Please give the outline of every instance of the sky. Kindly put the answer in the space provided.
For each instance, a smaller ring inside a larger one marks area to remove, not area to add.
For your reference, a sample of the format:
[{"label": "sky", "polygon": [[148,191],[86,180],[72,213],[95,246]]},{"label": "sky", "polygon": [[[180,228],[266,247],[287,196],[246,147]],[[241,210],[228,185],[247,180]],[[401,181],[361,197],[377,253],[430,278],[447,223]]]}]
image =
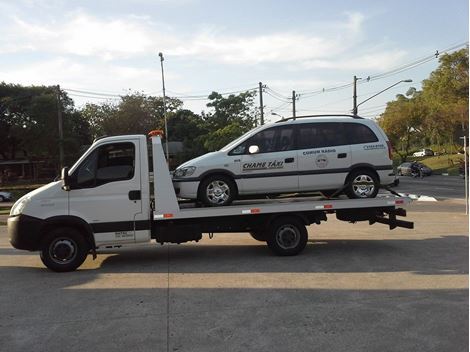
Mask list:
[{"label": "sky", "polygon": [[438,57],[433,54],[458,50],[468,44],[469,28],[468,0],[394,0],[264,1],[144,0],[122,1],[113,0],[87,1],[45,0],[0,1],[0,81],[25,85],[59,85],[65,89],[79,107],[86,103],[117,102],[120,95],[135,91],[153,95],[162,95],[162,82],[159,52],[163,52],[166,94],[181,98],[185,107],[197,113],[207,109],[207,96],[213,91],[225,93],[256,89],[260,81],[265,86],[263,94],[266,121],[275,121],[281,116],[292,116],[292,90],[296,92],[296,115],[350,113],[352,108],[353,76],[359,77],[357,86],[358,104],[401,80],[413,79],[411,83],[402,82],[359,106],[359,114],[372,119],[384,111],[386,103],[399,94],[404,94],[410,87],[421,88],[421,83],[438,65]]}]

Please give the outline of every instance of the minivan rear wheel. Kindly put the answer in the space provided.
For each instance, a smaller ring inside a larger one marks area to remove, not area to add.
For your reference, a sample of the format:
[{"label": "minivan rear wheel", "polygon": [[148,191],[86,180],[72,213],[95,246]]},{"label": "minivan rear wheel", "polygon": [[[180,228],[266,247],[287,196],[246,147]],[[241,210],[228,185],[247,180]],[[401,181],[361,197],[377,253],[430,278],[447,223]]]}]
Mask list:
[{"label": "minivan rear wheel", "polygon": [[235,197],[236,193],[236,187],[235,183],[232,179],[227,176],[223,175],[214,175],[206,178],[201,182],[199,189],[199,200],[203,202],[207,206],[223,206],[231,204]]},{"label": "minivan rear wheel", "polygon": [[347,182],[346,193],[349,198],[357,199],[358,198],[375,198],[378,193],[380,184],[377,175],[371,170],[364,169],[362,170],[353,171],[349,176]]}]

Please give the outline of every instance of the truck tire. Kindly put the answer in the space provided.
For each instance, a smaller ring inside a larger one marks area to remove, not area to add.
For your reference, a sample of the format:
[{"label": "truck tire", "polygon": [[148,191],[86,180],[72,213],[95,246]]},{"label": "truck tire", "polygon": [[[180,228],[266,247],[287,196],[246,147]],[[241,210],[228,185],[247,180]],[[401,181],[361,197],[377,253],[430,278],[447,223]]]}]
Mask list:
[{"label": "truck tire", "polygon": [[60,227],[52,230],[46,235],[42,243],[40,253],[40,257],[45,266],[50,269],[57,272],[66,272],[73,271],[79,267],[85,260],[88,254],[90,247],[86,240],[79,231],[70,227]]},{"label": "truck tire", "polygon": [[231,204],[235,198],[236,194],[236,186],[234,181],[230,177],[223,175],[213,175],[209,176],[202,181],[199,187],[199,200],[203,202],[207,206],[223,206]]},{"label": "truck tire", "polygon": [[266,242],[267,240],[268,234],[264,231],[251,231],[250,234],[252,238],[258,241],[262,242]]},{"label": "truck tire", "polygon": [[275,220],[270,227],[267,240],[268,247],[276,254],[282,256],[291,256],[296,255],[304,249],[307,243],[308,237],[307,231],[304,223],[299,218],[293,217],[282,217],[282,218]]},{"label": "truck tire", "polygon": [[349,198],[353,199],[362,198],[375,198],[378,193],[380,185],[379,180],[375,172],[371,170],[365,169],[359,169],[351,172],[347,179],[348,184],[346,188],[345,192]]}]

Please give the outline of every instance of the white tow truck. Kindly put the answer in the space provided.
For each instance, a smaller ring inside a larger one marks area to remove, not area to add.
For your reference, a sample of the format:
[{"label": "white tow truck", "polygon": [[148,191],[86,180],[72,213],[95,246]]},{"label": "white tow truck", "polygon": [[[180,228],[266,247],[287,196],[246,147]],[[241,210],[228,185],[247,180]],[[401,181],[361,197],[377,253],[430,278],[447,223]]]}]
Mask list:
[{"label": "white tow truck", "polygon": [[[143,135],[131,135],[107,137],[95,141],[70,169],[66,167],[62,170],[61,179],[28,193],[17,201],[12,208],[8,220],[8,231],[11,244],[18,249],[40,252],[41,261],[52,270],[62,272],[76,270],[91,252],[95,259],[99,248],[119,247],[139,243],[180,243],[200,240],[203,233],[248,232],[257,240],[264,241],[275,254],[286,256],[299,254],[306,245],[308,237],[306,227],[311,224],[319,224],[333,214],[340,220],[349,222],[364,221],[387,224],[391,230],[396,227],[414,228],[412,222],[398,220],[396,216],[406,216],[406,211],[400,207],[412,202],[409,198],[391,194],[365,199],[352,199],[309,197],[239,201],[230,206],[214,207],[204,207],[178,202],[163,150],[160,131],[154,131],[149,134],[151,142],[151,156],[148,151],[148,137]],[[153,183],[149,168],[153,166]]]}]

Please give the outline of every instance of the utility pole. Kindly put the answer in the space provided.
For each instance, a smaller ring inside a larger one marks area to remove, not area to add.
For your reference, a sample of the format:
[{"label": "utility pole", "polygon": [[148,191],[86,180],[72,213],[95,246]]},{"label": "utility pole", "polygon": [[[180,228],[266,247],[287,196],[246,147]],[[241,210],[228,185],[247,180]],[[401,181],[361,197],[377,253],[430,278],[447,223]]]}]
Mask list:
[{"label": "utility pole", "polygon": [[353,79],[353,111],[352,109],[353,115],[357,115],[358,110],[357,103],[357,81],[361,78],[357,78],[357,76],[354,76]]},{"label": "utility pole", "polygon": [[56,88],[57,89],[56,93],[57,101],[58,122],[59,142],[59,158],[60,168],[61,170],[64,166],[64,160],[63,139],[63,124],[62,111],[60,93],[60,87],[58,84]]},{"label": "utility pole", "polygon": [[295,103],[296,99],[296,95],[295,90],[292,91],[292,95],[293,111],[293,117],[295,121],[296,113],[296,107]]},{"label": "utility pole", "polygon": [[162,82],[163,102],[162,100],[163,105],[164,125],[165,129],[166,147],[166,153],[167,163],[169,163],[169,143],[168,128],[167,124],[166,105],[166,99],[165,88],[164,73],[163,64],[164,58],[162,52],[159,52],[158,56],[159,55],[161,63]]},{"label": "utility pole", "polygon": [[260,125],[264,125],[264,114],[263,97],[263,87],[262,82],[259,82],[259,89],[260,107]]}]

